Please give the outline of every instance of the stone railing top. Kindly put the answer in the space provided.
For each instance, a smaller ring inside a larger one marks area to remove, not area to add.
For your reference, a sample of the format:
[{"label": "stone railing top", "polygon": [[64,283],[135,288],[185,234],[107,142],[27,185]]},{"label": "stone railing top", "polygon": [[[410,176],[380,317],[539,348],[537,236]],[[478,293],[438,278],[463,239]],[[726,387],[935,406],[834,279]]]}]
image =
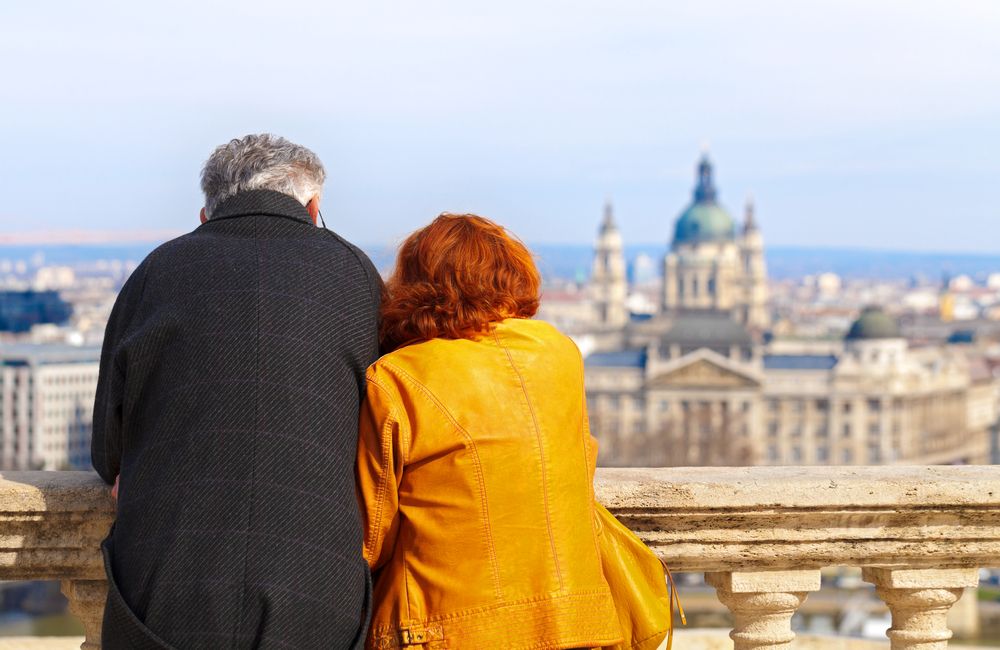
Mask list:
[{"label": "stone railing top", "polygon": [[[881,567],[986,567],[1000,565],[1000,466],[927,467],[641,468],[602,468],[597,471],[596,496],[676,570],[719,571],[816,568],[833,565]],[[0,472],[0,579],[64,578],[97,580],[103,574],[98,549],[112,522],[113,506],[107,487],[93,473],[83,472]]]},{"label": "stone railing top", "polygon": [[0,471],[0,515],[23,512],[89,512],[97,515],[102,513],[111,516],[114,512],[108,486],[93,472],[57,471]]},{"label": "stone railing top", "polygon": [[597,471],[596,492],[599,499],[676,570],[721,571],[817,568],[834,565],[930,568],[1000,566],[1000,466],[895,466],[826,468],[814,467],[722,468],[610,468]]},{"label": "stone railing top", "polygon": [[598,470],[596,485],[598,497],[608,508],[685,510],[727,508],[805,508],[828,507],[863,508],[869,507],[924,508],[939,506],[1000,507],[1000,466],[876,466],[872,467],[737,467],[661,468],[602,468]]}]

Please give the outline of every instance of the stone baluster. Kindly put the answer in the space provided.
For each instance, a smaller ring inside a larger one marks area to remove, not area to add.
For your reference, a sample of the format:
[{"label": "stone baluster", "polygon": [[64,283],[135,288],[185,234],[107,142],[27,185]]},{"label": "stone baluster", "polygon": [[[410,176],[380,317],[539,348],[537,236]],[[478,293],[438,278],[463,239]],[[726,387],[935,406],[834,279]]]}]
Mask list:
[{"label": "stone baluster", "polygon": [[863,579],[876,585],[876,592],[889,608],[892,615],[892,626],[887,633],[893,650],[945,650],[952,635],[947,626],[947,615],[950,608],[959,599],[966,588],[978,586],[978,570],[973,568],[949,569],[896,569],[865,567],[863,571]]},{"label": "stone baluster", "polygon": [[791,629],[791,618],[810,592],[820,590],[820,570],[790,570],[786,571],[751,571],[706,573],[706,581],[716,588],[718,599],[733,613],[734,627],[730,635],[734,643],[735,650],[774,650],[787,648],[795,637]]},{"label": "stone baluster", "polygon": [[81,650],[101,650],[101,632],[104,608],[108,590],[108,583],[104,580],[63,580],[61,588],[63,594],[69,599],[69,611],[83,624],[85,631],[85,641],[81,646]]}]

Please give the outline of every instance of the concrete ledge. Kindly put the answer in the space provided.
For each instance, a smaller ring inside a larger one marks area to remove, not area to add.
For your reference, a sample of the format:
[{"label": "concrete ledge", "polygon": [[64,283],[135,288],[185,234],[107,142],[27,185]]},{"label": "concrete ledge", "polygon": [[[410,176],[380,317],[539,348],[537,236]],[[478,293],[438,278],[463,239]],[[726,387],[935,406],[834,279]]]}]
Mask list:
[{"label": "concrete ledge", "polygon": [[677,571],[721,571],[818,568],[837,565],[922,568],[991,567],[1000,562],[1000,466],[815,468],[810,467],[727,468],[599,469],[596,483],[597,497]]},{"label": "concrete ledge", "polygon": [[[790,636],[789,619],[808,592],[818,587],[818,569],[828,566],[859,566],[880,585],[878,592],[913,639],[938,637],[947,631],[943,618],[964,587],[979,575],[971,569],[1000,566],[1000,466],[936,467],[840,467],[598,469],[596,483],[597,498],[667,561],[673,570],[707,572],[722,586],[744,648],[754,647],[754,639]],[[98,650],[105,589],[99,545],[113,522],[113,505],[108,489],[95,474],[86,472],[11,472],[0,474],[0,580],[61,579],[73,612],[88,632],[83,650]],[[679,630],[678,647],[694,650],[734,647],[725,631]],[[884,649],[889,644],[837,638],[803,637],[794,641],[795,648]],[[0,638],[0,649],[80,648],[80,638],[38,639]]]}]

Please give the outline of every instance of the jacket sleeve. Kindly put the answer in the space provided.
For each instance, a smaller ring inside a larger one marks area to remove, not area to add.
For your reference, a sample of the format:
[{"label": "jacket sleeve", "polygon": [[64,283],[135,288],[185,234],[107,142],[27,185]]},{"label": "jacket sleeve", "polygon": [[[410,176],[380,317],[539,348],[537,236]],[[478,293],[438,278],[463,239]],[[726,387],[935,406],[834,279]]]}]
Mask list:
[{"label": "jacket sleeve", "polygon": [[368,371],[366,398],[362,406],[359,424],[359,441],[356,470],[357,490],[361,508],[364,530],[363,556],[374,572],[391,557],[398,528],[398,490],[404,471],[406,448],[410,433],[408,420],[393,386],[379,378],[374,367]]},{"label": "jacket sleeve", "polygon": [[93,467],[106,483],[113,484],[120,471],[123,444],[122,417],[122,405],[127,371],[125,355],[120,352],[134,314],[138,311],[145,279],[145,263],[134,271],[118,294],[105,330],[92,423],[91,457]]}]

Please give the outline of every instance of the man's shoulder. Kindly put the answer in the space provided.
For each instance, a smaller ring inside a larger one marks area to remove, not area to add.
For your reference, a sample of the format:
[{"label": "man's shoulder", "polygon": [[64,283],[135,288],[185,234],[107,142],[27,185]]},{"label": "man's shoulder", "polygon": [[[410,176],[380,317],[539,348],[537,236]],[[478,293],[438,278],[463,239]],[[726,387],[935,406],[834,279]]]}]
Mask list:
[{"label": "man's shoulder", "polygon": [[319,235],[327,238],[335,245],[343,249],[344,252],[352,256],[367,269],[370,269],[374,271],[375,267],[368,255],[360,248],[332,230],[324,228],[318,228]]}]

